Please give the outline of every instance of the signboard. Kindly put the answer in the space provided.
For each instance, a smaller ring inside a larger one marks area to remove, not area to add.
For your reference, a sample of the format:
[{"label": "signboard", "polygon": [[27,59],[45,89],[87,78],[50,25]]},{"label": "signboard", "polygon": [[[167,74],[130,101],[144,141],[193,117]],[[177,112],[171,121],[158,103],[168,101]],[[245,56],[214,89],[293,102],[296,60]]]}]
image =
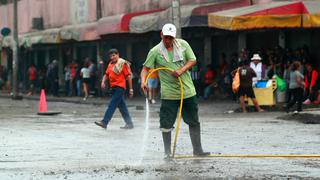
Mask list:
[{"label": "signboard", "polygon": [[11,31],[10,28],[6,27],[5,27],[1,29],[1,35],[5,37],[6,36],[10,35]]},{"label": "signboard", "polygon": [[73,24],[77,24],[84,23],[88,22],[88,0],[71,0],[71,11],[69,11],[73,14],[71,14],[72,22]]}]

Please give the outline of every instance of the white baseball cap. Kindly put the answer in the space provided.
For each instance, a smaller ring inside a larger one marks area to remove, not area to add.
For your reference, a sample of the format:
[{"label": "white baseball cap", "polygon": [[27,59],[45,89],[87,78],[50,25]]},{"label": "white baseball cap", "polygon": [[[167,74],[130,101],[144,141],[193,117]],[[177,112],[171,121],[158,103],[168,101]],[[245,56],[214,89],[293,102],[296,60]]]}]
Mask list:
[{"label": "white baseball cap", "polygon": [[175,25],[168,23],[169,24],[165,24],[162,29],[162,34],[165,36],[171,36],[175,38],[176,36],[176,29]]}]

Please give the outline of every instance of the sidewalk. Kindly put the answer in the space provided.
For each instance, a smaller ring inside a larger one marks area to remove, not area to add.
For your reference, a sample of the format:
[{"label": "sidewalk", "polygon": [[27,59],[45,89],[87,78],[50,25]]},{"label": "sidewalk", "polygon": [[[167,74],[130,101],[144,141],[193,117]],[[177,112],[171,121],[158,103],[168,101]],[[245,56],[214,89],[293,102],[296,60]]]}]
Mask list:
[{"label": "sidewalk", "polygon": [[[87,98],[84,102],[83,97],[71,96],[73,97],[66,96],[62,96],[58,97],[50,95],[46,95],[46,100],[49,102],[60,102],[80,104],[103,105],[104,105],[108,104],[111,99],[111,96],[101,97],[91,97]],[[230,111],[231,108],[233,112],[228,112],[230,113],[237,112],[241,112],[241,110],[238,102],[233,101],[224,99],[224,100],[220,99],[216,100],[205,100],[199,99],[199,105],[208,106],[212,106],[212,108],[219,106],[220,106],[224,107],[226,111]],[[139,96],[141,97],[127,98],[126,102],[128,106],[144,106],[145,104],[145,99],[143,96]],[[268,112],[279,112],[284,111],[283,108],[284,103],[278,103],[274,106],[263,106],[263,109],[267,111]],[[317,114],[320,114],[320,105],[311,104],[309,105],[303,105],[303,110],[309,112],[313,112]],[[40,99],[40,93],[39,95],[38,93],[31,96],[28,96],[24,94],[22,95],[24,100],[30,100],[39,101]],[[10,99],[11,97],[9,94],[5,93],[0,93],[0,98],[6,98]],[[253,106],[247,106],[249,111],[253,112],[255,110]],[[159,99],[157,103],[158,105],[160,100]]]},{"label": "sidewalk", "polygon": [[[65,96],[60,96],[58,97],[50,95],[46,95],[46,100],[49,102],[62,102],[69,103],[84,104],[103,105],[104,105],[110,101],[111,97],[91,97],[87,98],[84,102],[83,97],[71,96],[73,97]],[[24,94],[22,95],[24,100],[30,100],[39,101],[40,99],[40,94],[36,93],[38,94],[36,94],[29,96],[28,96]],[[9,94],[5,93],[0,93],[0,98],[6,98],[10,99],[11,97]],[[144,100],[144,98],[142,98],[136,97],[138,98],[133,98],[139,100]],[[129,105],[129,103],[131,101],[127,101]]]},{"label": "sidewalk", "polygon": [[[50,94],[46,94],[46,100],[49,102],[64,102],[68,103],[87,104],[100,105],[104,105],[110,101],[111,100],[111,96],[99,97],[91,97],[87,98],[84,102],[83,97],[73,96],[72,97],[68,96],[61,96],[57,97]],[[199,101],[200,104],[208,105],[209,104],[217,104],[221,103],[226,104],[224,103],[231,104],[237,104],[237,102],[228,99],[224,99],[220,98],[216,99],[204,100],[200,98]],[[145,103],[145,97],[143,96],[139,96],[131,98],[127,97],[126,98],[126,103],[129,105],[144,105]],[[40,93],[37,93],[30,96],[25,95],[27,94],[22,94],[23,99],[28,100],[32,100],[39,101],[40,99]],[[7,93],[1,93],[0,91],[0,98],[6,98],[10,99],[12,97]],[[157,105],[160,101],[160,99],[157,99]]]}]

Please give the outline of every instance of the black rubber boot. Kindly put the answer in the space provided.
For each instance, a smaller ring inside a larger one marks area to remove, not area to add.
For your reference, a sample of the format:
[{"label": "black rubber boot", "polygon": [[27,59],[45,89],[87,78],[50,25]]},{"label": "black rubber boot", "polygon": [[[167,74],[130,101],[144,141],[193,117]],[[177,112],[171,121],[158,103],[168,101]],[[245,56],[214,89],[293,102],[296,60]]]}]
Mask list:
[{"label": "black rubber boot", "polygon": [[196,125],[198,126],[192,126],[194,127],[189,126],[189,132],[191,140],[191,141],[193,148],[193,155],[196,156],[206,156],[210,155],[210,152],[204,152],[202,148],[201,142],[200,125]]},{"label": "black rubber boot", "polygon": [[171,158],[171,132],[162,132],[163,141],[164,145],[165,155],[165,159],[167,159]]}]

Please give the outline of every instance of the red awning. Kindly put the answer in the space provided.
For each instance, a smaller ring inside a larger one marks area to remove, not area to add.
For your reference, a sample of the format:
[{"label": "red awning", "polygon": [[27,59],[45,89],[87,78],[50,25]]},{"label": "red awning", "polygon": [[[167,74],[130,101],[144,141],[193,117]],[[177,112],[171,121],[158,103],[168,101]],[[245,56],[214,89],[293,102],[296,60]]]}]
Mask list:
[{"label": "red awning", "polygon": [[[208,16],[207,18],[209,12],[214,12],[238,7],[249,6],[250,4],[250,0],[222,0],[211,3],[200,4],[196,3],[191,5],[183,5],[180,7],[181,17],[181,27],[207,26],[208,26]],[[130,22],[130,32],[135,33],[143,33],[151,31],[156,31],[161,30],[162,26],[167,23],[172,21],[172,15],[171,8],[167,8],[167,9],[160,12],[151,13],[151,14],[137,16],[133,18]]]},{"label": "red awning", "polygon": [[158,9],[156,10],[145,11],[139,12],[131,13],[105,17],[100,19],[98,22],[98,26],[97,28],[98,34],[103,35],[117,33],[125,33],[129,32],[129,25],[130,21],[133,17],[145,14],[148,14],[162,11],[164,9]]},{"label": "red awning", "polygon": [[223,2],[214,3],[210,5],[203,6],[195,8],[192,12],[190,19],[189,27],[190,26],[208,26],[208,14],[210,13],[237,8],[248,6],[250,6],[251,2],[250,0],[237,0],[233,1]]},{"label": "red awning", "polygon": [[209,27],[222,28],[220,29],[235,30],[251,29],[264,28],[297,28],[302,27],[302,15],[308,12],[302,2],[298,1],[282,1],[280,2],[274,2],[266,4],[261,4],[228,10],[213,13],[209,13],[208,17],[209,23]]},{"label": "red awning", "polygon": [[256,11],[251,13],[246,14],[243,16],[256,16],[273,15],[285,15],[300,14],[307,13],[307,11],[303,4],[301,2],[297,2],[295,3],[286,5],[277,7],[269,8],[261,10]]}]

